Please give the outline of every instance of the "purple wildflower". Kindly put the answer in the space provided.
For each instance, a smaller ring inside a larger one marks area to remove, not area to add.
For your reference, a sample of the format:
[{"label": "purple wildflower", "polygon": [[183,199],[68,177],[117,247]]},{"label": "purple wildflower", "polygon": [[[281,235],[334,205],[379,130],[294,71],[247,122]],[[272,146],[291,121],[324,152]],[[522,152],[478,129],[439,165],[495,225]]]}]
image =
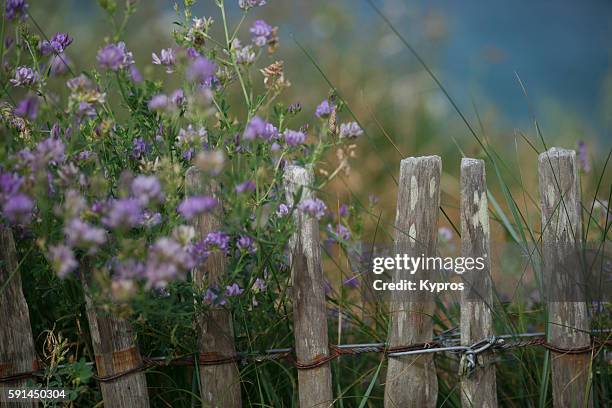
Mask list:
[{"label": "purple wildflower", "polygon": [[178,206],[177,210],[186,220],[190,220],[197,216],[201,214],[210,212],[216,208],[220,204],[216,198],[207,196],[196,196],[187,198]]},{"label": "purple wildflower", "polygon": [[306,140],[307,136],[304,132],[291,130],[287,128],[283,134],[286,144],[290,146],[294,146],[294,147],[304,143]]},{"label": "purple wildflower", "polygon": [[252,40],[255,45],[259,47],[263,47],[271,40],[273,40],[275,33],[273,27],[268,24],[263,20],[256,20],[250,29],[250,33],[252,34]]},{"label": "purple wildflower", "polygon": [[66,86],[73,92],[79,92],[92,89],[93,85],[92,81],[86,76],[82,74],[78,76],[70,79],[66,82]]},{"label": "purple wildflower", "polygon": [[205,304],[209,304],[209,305],[214,303],[218,297],[218,295],[213,292],[210,288],[208,288],[203,296],[203,301]]},{"label": "purple wildflower", "polygon": [[21,66],[16,68],[15,77],[9,81],[12,85],[16,87],[21,86],[30,86],[35,84],[39,80],[39,76],[37,72],[36,72],[31,68],[25,66]]},{"label": "purple wildflower", "polygon": [[96,59],[101,68],[114,71],[117,71],[123,67],[123,63],[125,56],[122,50],[114,44],[108,44],[98,52]]},{"label": "purple wildflower", "polygon": [[141,205],[146,206],[150,203],[158,204],[163,203],[165,196],[159,181],[156,176],[151,176],[139,175],[132,180],[131,189],[132,195],[139,201]]},{"label": "purple wildflower", "polygon": [[152,97],[148,104],[149,110],[154,111],[168,111],[171,106],[170,100],[167,95],[163,94],[157,94]]},{"label": "purple wildflower", "polygon": [[170,48],[162,49],[159,56],[156,53],[152,53],[152,60],[153,64],[158,65],[163,65],[166,69],[166,73],[170,74],[174,72],[174,68],[176,61],[176,57],[174,49]]},{"label": "purple wildflower", "polygon": [[143,220],[142,225],[148,228],[155,226],[160,224],[162,220],[162,215],[158,212],[152,212],[145,210],[143,214]]},{"label": "purple wildflower", "polygon": [[312,199],[307,199],[302,202],[298,207],[301,211],[317,219],[322,218],[325,214],[327,208],[324,202],[317,198]]},{"label": "purple wildflower", "polygon": [[5,218],[13,224],[22,225],[30,224],[34,203],[29,197],[24,194],[18,193],[19,194],[12,195],[7,198],[3,206],[2,211]]},{"label": "purple wildflower", "polygon": [[75,156],[75,160],[80,162],[88,160],[92,155],[93,153],[89,150],[82,150]]},{"label": "purple wildflower", "polygon": [[113,71],[116,71],[127,68],[134,63],[132,53],[127,50],[125,43],[119,42],[116,44],[108,44],[99,51],[96,58],[98,63],[101,68]]},{"label": "purple wildflower", "polygon": [[235,56],[236,63],[243,65],[250,65],[254,62],[256,58],[256,54],[253,50],[252,46],[248,45],[246,46],[242,46],[239,40],[236,39],[232,41],[231,48]]},{"label": "purple wildflower", "polygon": [[94,213],[99,215],[103,213],[108,210],[108,202],[100,201],[95,201],[92,205],[90,210]]},{"label": "purple wildflower", "polygon": [[237,246],[239,249],[252,254],[256,252],[257,250],[256,246],[255,245],[255,241],[252,237],[244,235],[241,235],[238,240],[237,242]]},{"label": "purple wildflower", "polygon": [[196,130],[192,125],[188,125],[187,129],[181,128],[177,137],[177,145],[183,152],[183,156],[185,160],[191,160],[195,152],[202,149],[206,140],[207,135],[207,131],[203,126]]},{"label": "purple wildflower", "polygon": [[98,247],[106,242],[107,236],[105,229],[95,227],[88,223],[77,218],[74,218],[68,222],[64,229],[64,233],[66,237],[68,245],[84,249],[89,249],[92,253],[96,251]]},{"label": "purple wildflower", "polygon": [[217,65],[204,57],[200,56],[193,61],[188,68],[187,72],[187,76],[190,81],[200,84],[205,83],[211,80],[215,73],[217,69]]},{"label": "purple wildflower", "polygon": [[194,266],[193,259],[179,243],[170,238],[164,237],[157,240],[150,248],[146,264],[145,273],[147,280],[147,286],[155,288],[163,288],[172,280],[183,277],[184,274]]},{"label": "purple wildflower", "polygon": [[150,144],[147,142],[142,138],[138,138],[133,140],[133,143],[132,156],[137,159],[142,157],[150,152],[151,148]]},{"label": "purple wildflower", "polygon": [[328,118],[331,114],[334,108],[334,104],[330,103],[328,99],[325,99],[318,105],[315,111],[315,115],[319,118]]},{"label": "purple wildflower", "polygon": [[102,218],[102,222],[111,229],[131,228],[141,224],[143,220],[143,211],[140,202],[136,199],[119,199],[112,201],[105,217]]},{"label": "purple wildflower", "polygon": [[341,217],[345,217],[348,215],[349,211],[348,207],[346,204],[342,204],[339,209],[339,216]]},{"label": "purple wildflower", "polygon": [[121,260],[114,258],[112,264],[112,269],[114,273],[114,278],[121,280],[127,280],[142,279],[145,275],[145,267],[144,263],[138,260],[131,258],[125,260]]},{"label": "purple wildflower", "polygon": [[71,62],[67,55],[62,53],[55,55],[51,58],[49,63],[50,75],[54,77],[58,77],[66,74],[69,70],[69,65]]},{"label": "purple wildflower", "polygon": [[50,137],[38,143],[35,153],[35,159],[37,166],[42,166],[48,164],[56,164],[64,161],[65,157],[65,146],[63,142],[58,138]]},{"label": "purple wildflower", "polygon": [[21,117],[26,117],[33,121],[37,117],[39,104],[39,97],[33,94],[29,94],[23,99],[19,102],[14,110],[14,114]]},{"label": "purple wildflower", "polygon": [[264,131],[260,136],[263,139],[267,141],[273,139],[278,139],[279,135],[278,129],[273,125],[270,123],[266,123]]},{"label": "purple wildflower", "polygon": [[255,139],[256,137],[264,132],[266,123],[260,116],[256,116],[251,119],[247,125],[243,134],[244,139],[251,141]]},{"label": "purple wildflower", "polygon": [[78,267],[78,263],[75,258],[73,251],[69,247],[65,245],[58,245],[49,247],[48,257],[58,277],[62,279],[66,277]]},{"label": "purple wildflower", "polygon": [[4,172],[0,171],[0,201],[11,195],[18,193],[20,187],[23,182],[23,178],[18,175],[19,174]]},{"label": "purple wildflower", "polygon": [[247,125],[243,134],[244,139],[251,141],[258,137],[264,140],[268,140],[273,139],[278,137],[278,131],[276,127],[262,119],[261,117],[256,116],[251,119]]},{"label": "purple wildflower", "polygon": [[254,182],[250,180],[248,180],[236,186],[235,190],[238,194],[254,192],[256,190],[256,186]]},{"label": "purple wildflower", "polygon": [[196,266],[204,263],[210,254],[208,250],[207,246],[204,240],[201,240],[194,243],[190,243],[187,247],[187,250],[193,259]]},{"label": "purple wildflower", "polygon": [[252,286],[252,290],[256,293],[260,292],[264,292],[266,289],[266,285],[264,280],[260,278],[256,278],[256,279]]},{"label": "purple wildflower", "polygon": [[329,231],[336,239],[337,240],[342,241],[346,241],[350,240],[351,235],[350,231],[347,227],[340,223],[334,227],[330,224],[329,223],[327,227]]},{"label": "purple wildflower", "polygon": [[237,283],[233,283],[232,285],[226,287],[226,291],[225,293],[227,297],[239,296],[240,295],[244,292],[244,289],[240,288],[240,287]]},{"label": "purple wildflower", "polygon": [[187,57],[191,59],[195,59],[200,56],[200,53],[192,47],[189,47],[186,51],[186,53]]},{"label": "purple wildflower", "polygon": [[578,141],[577,153],[578,159],[579,164],[581,169],[586,173],[590,172],[591,168],[589,159],[588,155],[587,146],[585,142],[583,141]]},{"label": "purple wildflower", "polygon": [[80,119],[87,117],[92,117],[96,116],[96,111],[94,106],[90,103],[85,101],[81,101],[78,106],[76,112],[76,116]]},{"label": "purple wildflower", "polygon": [[6,3],[6,15],[5,13],[6,18],[10,20],[22,19],[26,18],[27,10],[29,8],[29,4],[24,0],[7,0]]},{"label": "purple wildflower", "polygon": [[355,122],[351,122],[347,123],[343,123],[340,125],[339,136],[341,138],[354,139],[362,135],[363,131],[359,125]]},{"label": "purple wildflower", "polygon": [[66,33],[61,33],[59,32],[54,35],[50,41],[46,41],[41,42],[39,47],[42,54],[47,55],[51,53],[59,54],[64,52],[67,47],[72,43],[73,39]]},{"label": "purple wildflower", "polygon": [[135,64],[131,64],[129,67],[129,73],[131,80],[135,83],[139,83],[143,81],[143,77],[139,70],[137,68]]},{"label": "purple wildflower", "polygon": [[170,96],[170,100],[172,104],[179,108],[183,106],[186,102],[186,100],[185,95],[183,90],[179,88],[174,91],[173,92]]},{"label": "purple wildflower", "polygon": [[254,7],[263,6],[265,5],[267,1],[265,0],[239,0],[238,3],[239,3],[239,7],[244,10],[247,10]]},{"label": "purple wildflower", "polygon": [[276,213],[279,217],[283,217],[289,214],[290,210],[289,208],[286,204],[282,203],[280,203]]},{"label": "purple wildflower", "polygon": [[229,246],[230,238],[227,234],[220,231],[213,232],[208,233],[205,239],[205,243],[206,247],[210,250],[214,249],[218,249],[226,253]]}]

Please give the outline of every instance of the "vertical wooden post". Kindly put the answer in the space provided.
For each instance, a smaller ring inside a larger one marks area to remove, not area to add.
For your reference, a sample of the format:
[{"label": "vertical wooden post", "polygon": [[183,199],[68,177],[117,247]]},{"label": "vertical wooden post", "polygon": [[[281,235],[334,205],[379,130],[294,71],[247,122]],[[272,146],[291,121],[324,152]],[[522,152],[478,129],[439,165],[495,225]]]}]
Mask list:
[{"label": "vertical wooden post", "polygon": [[[577,251],[581,238],[581,216],[580,191],[575,152],[554,147],[539,155],[539,181],[542,217],[542,234],[545,284],[551,284],[548,301],[548,342],[556,347],[568,349],[590,346],[590,325],[584,300],[574,296],[578,295],[580,274],[577,261]],[[553,403],[555,407],[575,407],[592,406],[590,374],[591,353],[572,354],[552,352],[552,371]]]},{"label": "vertical wooden post", "polygon": [[[317,220],[297,209],[293,214],[297,230],[290,240],[290,260],[292,275],[293,308],[295,347],[297,359],[304,363],[329,355],[328,330],[326,318],[323,276],[319,243],[319,229]],[[300,408],[330,407],[333,403],[330,362],[316,368],[298,371],[299,398]],[[298,166],[286,166],[284,178],[288,205],[294,206],[294,195],[302,188],[301,201],[315,197],[310,187],[314,181],[312,172]]]},{"label": "vertical wooden post", "polygon": [[[410,257],[435,256],[440,193],[441,160],[439,156],[405,158],[401,163],[395,227],[395,254],[406,254]],[[433,355],[425,354],[418,356],[390,357],[387,372],[384,403],[385,408],[398,407],[413,407],[418,408],[435,407],[438,393],[438,385]],[[434,295],[425,291],[393,291],[391,295],[390,308],[391,318],[388,344],[392,347],[431,342],[433,337]],[[409,275],[407,271],[396,271],[392,273],[394,283],[404,279],[431,278],[430,271]]]},{"label": "vertical wooden post", "polygon": [[[231,361],[225,364],[200,366],[200,391],[204,407],[235,408],[241,407],[241,388],[239,371],[235,362]],[[200,332],[199,345],[201,356],[232,357],[236,355],[231,311],[223,307],[214,306],[206,313],[198,317],[198,324]],[[203,266],[194,270],[193,280],[196,286],[203,288],[204,284],[204,275],[208,273],[207,280],[208,285],[215,285],[219,283],[225,273],[226,263],[224,254],[217,251],[210,255]],[[212,180],[206,180],[204,173],[195,167],[190,167],[186,173],[185,188],[186,196],[209,195],[215,195],[215,185],[211,185]],[[220,211],[212,214],[205,214],[198,217],[195,224],[197,235],[203,240],[209,232],[220,230]]]},{"label": "vertical wooden post", "polygon": [[100,381],[100,386],[105,407],[112,408],[149,408],[149,402],[145,372],[136,370],[144,364],[135,340],[131,324],[126,320],[114,317],[96,308],[92,298],[88,293],[89,289],[84,273],[85,268],[89,266],[87,260],[82,260],[80,275],[85,294],[86,308],[94,353],[97,372],[98,377],[109,377],[137,369],[130,373],[108,381]]},{"label": "vertical wooden post", "polygon": [[[465,288],[461,297],[461,345],[470,345],[482,339],[493,335],[491,311],[492,299],[492,286],[490,274],[490,242],[487,192],[484,161],[475,159],[465,158],[461,160],[461,190],[460,205],[461,239],[461,252],[463,257],[476,259],[482,258],[485,266],[483,270],[476,270],[466,271],[462,277],[465,284]],[[480,354],[476,370],[469,375],[461,378],[462,407],[497,407],[496,382],[496,373],[495,366],[491,364],[491,355]]]},{"label": "vertical wooden post", "polygon": [[[38,362],[33,339],[27,303],[23,294],[20,274],[18,270],[17,254],[11,228],[0,225],[0,378],[30,372],[38,369]],[[6,388],[15,388],[24,386],[29,378],[25,377],[16,381],[8,382],[0,382],[0,394],[4,393]],[[25,407],[38,406],[34,402],[19,402],[14,406]]]}]

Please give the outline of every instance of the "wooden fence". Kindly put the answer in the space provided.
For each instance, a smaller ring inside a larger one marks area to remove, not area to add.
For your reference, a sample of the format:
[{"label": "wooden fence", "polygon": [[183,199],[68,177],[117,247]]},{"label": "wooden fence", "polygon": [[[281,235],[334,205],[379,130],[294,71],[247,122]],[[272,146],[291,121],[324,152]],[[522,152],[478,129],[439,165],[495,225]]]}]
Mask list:
[{"label": "wooden fence", "polygon": [[[294,214],[297,229],[290,241],[290,254],[296,362],[298,373],[299,401],[301,407],[330,406],[334,404],[330,363],[339,348],[329,346],[318,222],[297,210]],[[465,275],[466,287],[479,291],[476,301],[464,290],[461,301],[461,344],[468,346],[479,340],[494,335],[491,315],[492,289],[490,274],[488,205],[484,161],[466,158],[461,161],[460,190],[460,219],[462,256],[487,258],[484,271]],[[141,357],[128,322],[101,313],[87,297],[87,309],[98,374],[106,407],[145,407],[149,405]],[[441,158],[437,156],[406,158],[401,162],[395,226],[395,251],[416,255],[435,255],[440,201]],[[591,353],[566,353],[562,350],[588,349],[591,344],[587,308],[584,302],[549,302],[548,343],[552,351],[552,373],[553,403],[555,407],[591,406]],[[555,249],[573,245],[581,240],[580,219],[581,211],[575,151],[553,148],[539,155],[539,173],[545,267],[554,274],[561,258]],[[0,356],[0,388],[23,385],[28,373],[38,368],[27,306],[22,291],[13,236],[10,229],[3,227],[0,231]],[[242,406],[239,369],[234,362],[226,359],[236,354],[233,336],[232,315],[224,308],[214,308],[196,320],[200,338],[200,392],[204,406],[231,408]],[[433,353],[389,358],[384,398],[384,407],[436,407],[438,394],[437,377]],[[431,343],[433,339],[434,296],[423,292],[395,291],[389,301],[390,325],[386,349]],[[498,406],[494,365],[489,363],[492,356],[485,353],[470,358],[480,359],[473,375],[461,379],[461,401],[465,407],[494,407]],[[312,170],[288,165],[284,176],[287,200],[292,206],[298,190],[302,201],[314,197]],[[221,255],[211,257],[203,267],[194,273],[194,284],[201,286],[206,273],[208,282],[219,282],[225,272],[225,258]],[[193,167],[186,175],[187,195],[214,194],[216,187]],[[194,224],[202,237],[220,226],[215,214],[201,217]]]}]

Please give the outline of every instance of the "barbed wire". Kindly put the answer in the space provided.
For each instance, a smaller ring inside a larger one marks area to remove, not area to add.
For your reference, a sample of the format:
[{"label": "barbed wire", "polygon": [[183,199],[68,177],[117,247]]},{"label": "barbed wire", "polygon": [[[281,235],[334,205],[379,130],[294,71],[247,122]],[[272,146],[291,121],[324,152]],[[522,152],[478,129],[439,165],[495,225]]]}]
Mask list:
[{"label": "barbed wire", "polygon": [[[93,375],[93,379],[99,382],[110,382],[127,375],[157,367],[205,365],[217,365],[235,363],[243,365],[283,360],[290,362],[298,369],[305,370],[319,367],[333,360],[345,355],[355,356],[368,353],[382,353],[388,358],[396,358],[436,353],[450,353],[458,356],[460,363],[460,373],[469,374],[478,367],[478,355],[493,351],[507,351],[526,347],[539,346],[559,354],[573,354],[594,353],[603,347],[612,346],[612,341],[609,336],[604,339],[593,337],[590,345],[574,348],[563,348],[547,342],[544,332],[507,334],[487,337],[469,345],[461,345],[460,334],[457,327],[438,334],[431,342],[420,343],[401,346],[390,346],[385,343],[329,344],[329,354],[309,361],[301,361],[295,357],[293,348],[279,348],[269,349],[259,352],[239,352],[233,355],[224,355],[214,352],[209,352],[178,357],[143,357],[140,364],[128,370],[106,376]],[[44,378],[46,374],[45,369],[14,374],[0,378],[0,383],[13,382],[29,378]],[[590,331],[590,334],[612,334],[612,329]],[[87,366],[94,366],[95,362],[86,362]],[[66,367],[66,365],[57,365],[55,369]]]}]

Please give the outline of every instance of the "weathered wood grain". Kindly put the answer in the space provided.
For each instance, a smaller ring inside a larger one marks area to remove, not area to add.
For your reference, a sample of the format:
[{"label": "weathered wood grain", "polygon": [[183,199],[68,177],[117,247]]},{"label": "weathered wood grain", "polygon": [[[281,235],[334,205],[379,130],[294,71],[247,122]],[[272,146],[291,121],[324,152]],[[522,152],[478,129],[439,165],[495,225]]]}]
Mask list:
[{"label": "weathered wood grain", "polygon": [[[97,308],[89,292],[89,285],[86,277],[89,264],[86,259],[80,263],[80,275],[85,295],[87,313],[93,349],[95,354],[97,374],[101,377],[106,377],[125,372],[135,368],[142,366],[142,360],[131,325],[128,321],[113,316]],[[149,399],[147,390],[146,377],[144,371],[137,371],[107,382],[99,382],[105,407],[110,408],[144,408],[149,407]]]},{"label": "weathered wood grain", "polygon": [[[490,272],[490,241],[487,191],[484,161],[466,158],[461,160],[461,169],[460,182],[461,186],[460,207],[461,241],[461,253],[463,257],[478,258],[483,258],[485,266],[483,270],[466,271],[462,277],[465,284],[465,288],[461,297],[461,345],[471,345],[482,339],[493,335],[493,330],[491,310],[492,300],[492,286]],[[476,370],[470,375],[461,377],[461,387],[462,407],[497,407],[496,380],[496,370],[490,355],[480,354]]]},{"label": "weathered wood grain", "polygon": [[[236,363],[217,365],[203,365],[199,367],[201,380],[200,387],[201,396],[205,407],[234,408],[241,407],[241,393],[240,374]],[[213,307],[197,319],[200,332],[199,343],[201,353],[209,355],[214,352],[220,356],[232,356],[236,354],[232,319],[231,312],[224,307]],[[226,272],[226,262],[224,254],[217,251],[210,255],[204,264],[195,270],[193,276],[194,282],[198,287],[203,288],[205,279],[208,285],[214,285],[218,283]],[[204,173],[195,167],[191,167],[186,174],[185,187],[187,196],[208,195],[215,195],[216,186],[213,179],[208,179]],[[219,230],[221,226],[219,217],[220,212],[200,215],[195,222],[197,234],[202,240],[208,233]]]},{"label": "weathered wood grain", "polygon": [[[297,229],[290,241],[290,259],[292,278],[293,310],[295,345],[296,354],[299,361],[308,362],[320,357],[329,355],[328,336],[328,328],[326,319],[324,285],[319,242],[319,229],[317,220],[296,209],[293,214]],[[298,371],[299,400],[301,408],[326,407],[333,405],[333,399],[330,364],[326,363],[320,367]],[[287,203],[292,206],[295,194],[302,188],[301,201],[315,197],[310,187],[313,182],[313,176],[311,171],[298,166],[286,166],[284,177]]]},{"label": "weathered wood grain", "polygon": [[[395,253],[406,254],[411,257],[434,256],[436,248],[440,194],[441,159],[438,155],[403,159],[401,163],[395,227]],[[437,398],[438,386],[434,361],[431,353],[418,356],[409,356],[390,358],[387,371],[384,402],[385,408],[398,407],[412,407],[416,408],[435,407]],[[390,327],[388,343],[392,347],[431,342],[433,335],[434,296],[426,291],[393,291],[390,300]],[[396,271],[392,274],[394,283],[409,278],[406,271]],[[412,279],[431,278],[430,271],[414,274]]]},{"label": "weathered wood grain", "polygon": [[[38,369],[37,359],[29,316],[29,310],[22,289],[22,284],[20,274],[18,270],[18,262],[15,244],[12,232],[9,227],[0,225],[0,288],[6,284],[4,288],[0,293],[0,377],[6,377]],[[4,393],[4,389],[25,386],[27,378],[13,382],[0,383],[0,393]],[[10,405],[17,407],[28,407],[37,406],[37,404],[30,402],[21,402]]]},{"label": "weathered wood grain", "polygon": [[[576,251],[581,240],[581,218],[580,191],[575,152],[554,147],[539,155],[539,183],[542,217],[542,236],[545,280],[550,279],[548,310],[548,341],[554,346],[566,349],[590,346],[590,337],[588,333],[590,329],[586,303],[565,297],[577,295],[576,291],[580,286],[575,279],[579,279],[579,270],[575,267]],[[553,403],[555,407],[574,407],[592,406],[590,375],[590,353],[572,355],[552,352],[552,371]]]}]

